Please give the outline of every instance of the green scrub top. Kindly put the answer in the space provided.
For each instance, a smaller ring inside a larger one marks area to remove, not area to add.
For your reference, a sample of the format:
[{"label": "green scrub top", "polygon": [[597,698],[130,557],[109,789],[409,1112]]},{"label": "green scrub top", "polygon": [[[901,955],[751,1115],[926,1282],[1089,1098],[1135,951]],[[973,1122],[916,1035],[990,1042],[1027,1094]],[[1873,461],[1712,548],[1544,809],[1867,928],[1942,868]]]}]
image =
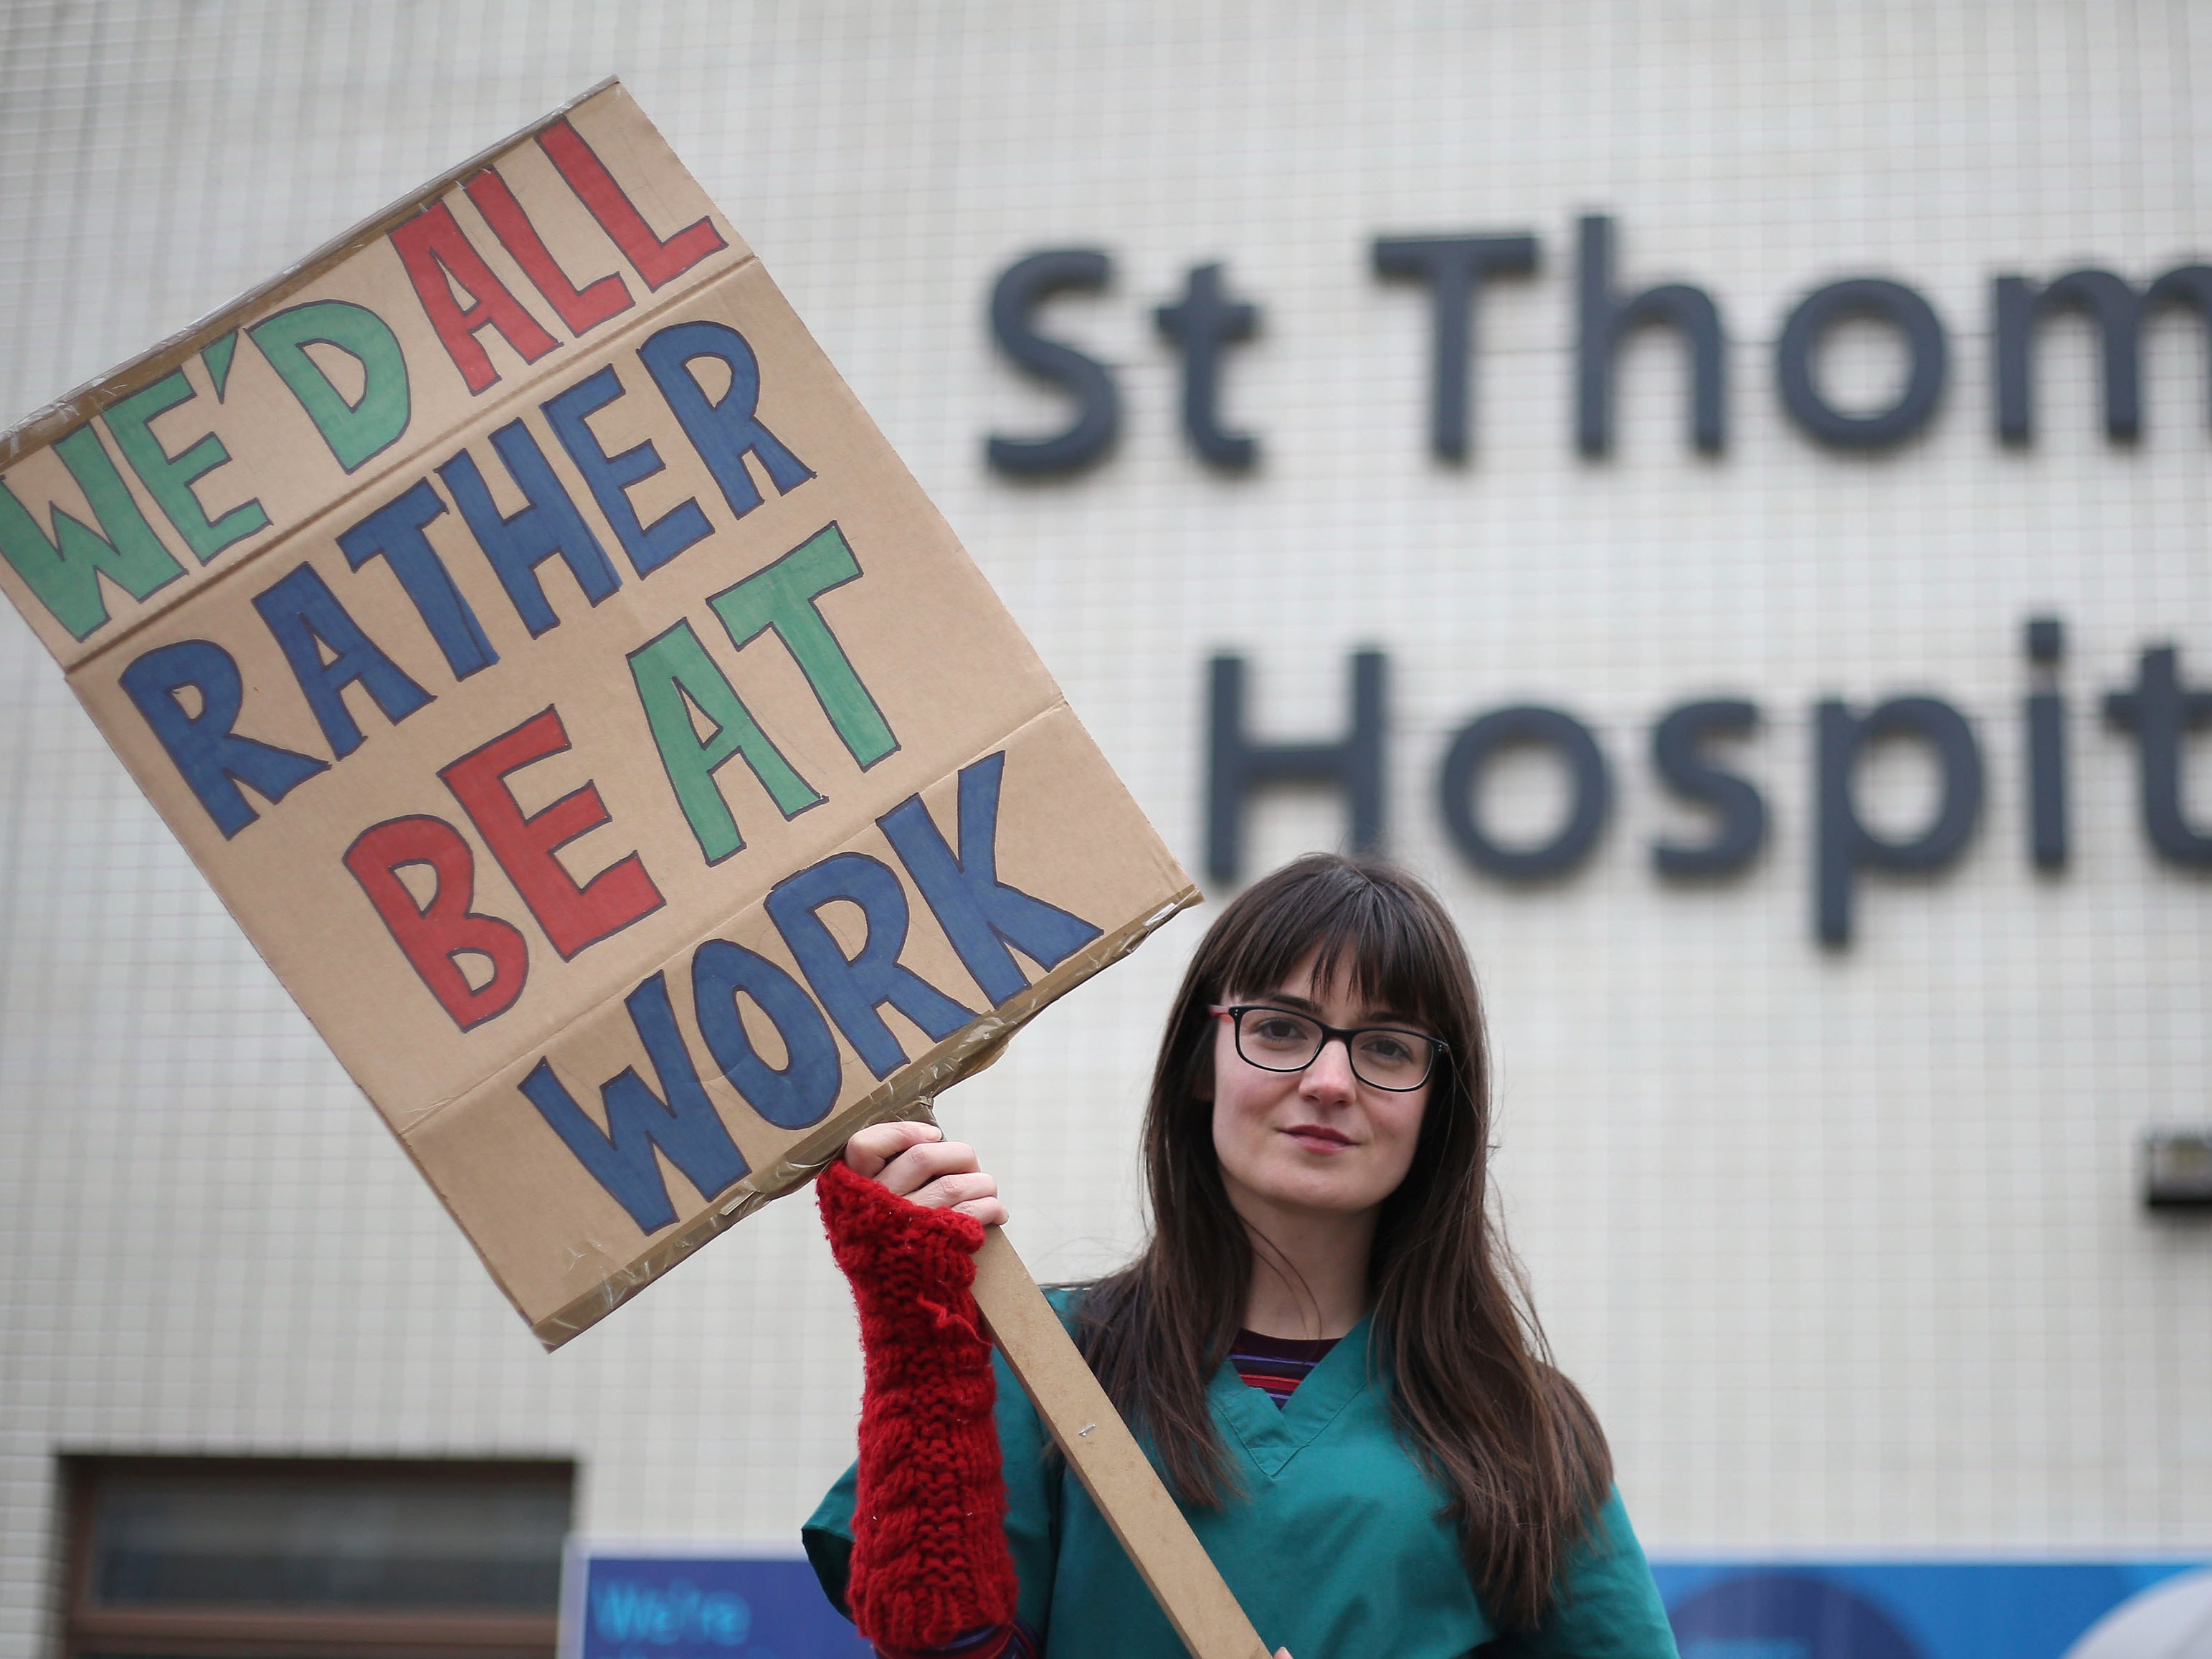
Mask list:
[{"label": "green scrub top", "polygon": [[[1270,1649],[1287,1646],[1296,1659],[1459,1659],[1487,1644],[1500,1659],[1677,1659],[1663,1607],[1616,1490],[1569,1561],[1544,1625],[1504,1639],[1474,1595],[1444,1511],[1447,1495],[1404,1448],[1391,1421],[1389,1385],[1364,1321],[1331,1350],[1280,1408],[1224,1363],[1208,1389],[1212,1418],[1243,1492],[1218,1509],[1185,1509],[1193,1528]],[[1019,1580],[1019,1620],[1041,1638],[1046,1659],[1184,1659],[1185,1650],[1104,1521],[1063,1460],[1046,1457],[1049,1438],[1018,1382],[996,1356],[997,1418],[1009,1498],[1006,1529]],[[804,1544],[826,1591],[843,1608],[856,1476],[849,1468],[804,1526]],[[1069,1291],[1052,1293],[1065,1318]]]}]

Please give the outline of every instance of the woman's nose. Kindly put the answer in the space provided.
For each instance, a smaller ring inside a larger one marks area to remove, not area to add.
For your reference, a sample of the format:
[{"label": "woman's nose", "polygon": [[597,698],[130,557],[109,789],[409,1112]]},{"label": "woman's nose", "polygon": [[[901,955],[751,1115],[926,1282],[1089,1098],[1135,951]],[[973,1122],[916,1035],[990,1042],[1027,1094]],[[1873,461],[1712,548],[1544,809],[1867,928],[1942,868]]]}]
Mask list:
[{"label": "woman's nose", "polygon": [[1317,1054],[1306,1068],[1304,1077],[1308,1090],[1347,1098],[1355,1091],[1357,1080],[1351,1066],[1348,1046],[1343,1038],[1333,1037],[1327,1039]]}]

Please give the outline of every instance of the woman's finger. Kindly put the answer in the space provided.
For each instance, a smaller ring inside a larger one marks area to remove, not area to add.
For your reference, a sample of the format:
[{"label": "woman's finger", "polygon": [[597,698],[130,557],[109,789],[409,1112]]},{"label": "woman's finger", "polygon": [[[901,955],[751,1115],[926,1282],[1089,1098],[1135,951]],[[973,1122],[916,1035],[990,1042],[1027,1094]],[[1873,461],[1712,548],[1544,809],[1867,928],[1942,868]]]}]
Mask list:
[{"label": "woman's finger", "polygon": [[981,1169],[975,1149],[967,1144],[945,1140],[934,1125],[901,1121],[872,1126],[856,1133],[847,1143],[843,1160],[854,1172],[880,1183],[891,1192],[927,1207],[948,1208],[970,1216],[988,1226],[1005,1224],[1009,1214],[997,1194],[995,1179]]},{"label": "woman's finger", "polygon": [[956,1208],[964,1203],[996,1197],[995,1179],[984,1171],[957,1171],[942,1176],[907,1194],[909,1201],[927,1207]]},{"label": "woman's finger", "polygon": [[974,1148],[965,1143],[948,1142],[927,1142],[909,1147],[890,1161],[875,1177],[892,1192],[908,1197],[942,1176],[977,1172],[980,1168]]},{"label": "woman's finger", "polygon": [[915,1145],[941,1140],[942,1132],[935,1125],[910,1121],[893,1121],[870,1126],[855,1133],[846,1143],[843,1162],[857,1174],[870,1179],[879,1179],[886,1165]]}]

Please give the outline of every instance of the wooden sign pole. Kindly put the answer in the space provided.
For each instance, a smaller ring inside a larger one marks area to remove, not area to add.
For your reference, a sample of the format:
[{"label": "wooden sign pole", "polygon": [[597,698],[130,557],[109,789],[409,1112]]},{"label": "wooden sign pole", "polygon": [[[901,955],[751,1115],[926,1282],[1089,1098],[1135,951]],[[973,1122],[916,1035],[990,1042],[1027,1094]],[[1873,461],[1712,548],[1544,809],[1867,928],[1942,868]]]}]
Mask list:
[{"label": "wooden sign pole", "polygon": [[1194,1659],[1271,1659],[1267,1650],[1050,1305],[1000,1228],[991,1227],[977,1255],[974,1294],[998,1344],[1059,1447]]}]

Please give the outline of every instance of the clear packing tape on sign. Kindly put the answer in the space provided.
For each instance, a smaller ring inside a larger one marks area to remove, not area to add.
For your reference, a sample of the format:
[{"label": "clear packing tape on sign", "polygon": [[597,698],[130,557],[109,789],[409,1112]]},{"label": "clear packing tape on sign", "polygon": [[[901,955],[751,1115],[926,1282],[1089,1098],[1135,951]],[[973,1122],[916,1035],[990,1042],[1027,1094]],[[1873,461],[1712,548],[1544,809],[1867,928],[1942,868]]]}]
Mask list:
[{"label": "clear packing tape on sign", "polygon": [[861,1123],[915,1114],[1043,1005],[1113,962],[1197,895],[976,568],[752,255],[620,86],[611,82],[398,203],[239,301],[0,438],[0,579],[102,732],[460,1224],[506,1293],[548,1347],[570,1338],[764,1200],[799,1186]]}]

